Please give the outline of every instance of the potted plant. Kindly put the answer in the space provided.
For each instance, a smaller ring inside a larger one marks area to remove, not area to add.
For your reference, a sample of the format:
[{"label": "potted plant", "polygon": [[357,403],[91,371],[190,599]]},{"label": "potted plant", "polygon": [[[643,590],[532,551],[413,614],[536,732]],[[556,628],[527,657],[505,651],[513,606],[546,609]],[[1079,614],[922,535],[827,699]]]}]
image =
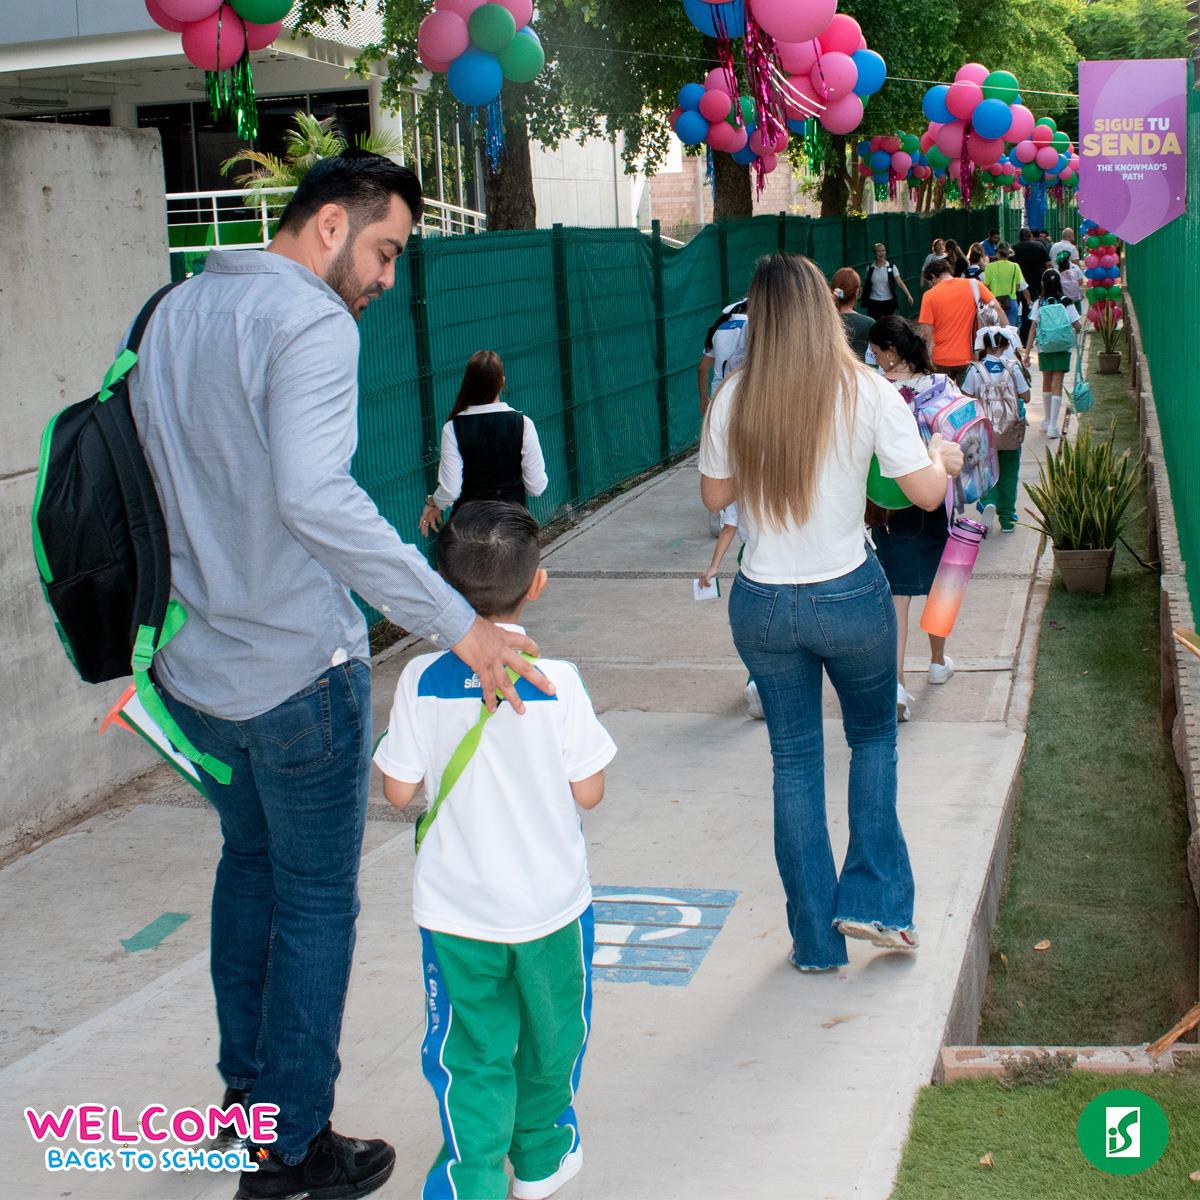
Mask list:
[{"label": "potted plant", "polygon": [[1128,448],[1118,456],[1114,451],[1115,425],[1106,440],[1096,441],[1090,424],[1081,425],[1076,444],[1064,441],[1058,454],[1048,456],[1039,468],[1039,482],[1028,486],[1029,495],[1037,510],[1028,509],[1034,527],[1051,540],[1056,564],[1068,593],[1104,594],[1110,579],[1117,541],[1134,514],[1129,510],[1141,479],[1141,468]]},{"label": "potted plant", "polygon": [[1123,327],[1118,324],[1118,311],[1116,305],[1110,301],[1103,304],[1093,323],[1101,338],[1102,349],[1098,356],[1099,372],[1103,375],[1112,375],[1120,372],[1121,356],[1119,348],[1119,341],[1123,334]]}]

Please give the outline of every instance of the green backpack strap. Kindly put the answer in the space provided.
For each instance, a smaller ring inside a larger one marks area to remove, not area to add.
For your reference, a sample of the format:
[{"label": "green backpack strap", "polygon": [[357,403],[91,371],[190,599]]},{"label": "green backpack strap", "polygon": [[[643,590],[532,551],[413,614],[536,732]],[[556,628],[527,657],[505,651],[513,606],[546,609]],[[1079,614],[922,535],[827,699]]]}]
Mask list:
[{"label": "green backpack strap", "polygon": [[[433,803],[419,818],[415,830],[415,844],[418,852],[444,801],[463,773],[478,749],[486,724],[493,713],[481,700],[479,716],[455,749],[441,777],[438,794]],[[512,667],[507,668],[510,679],[515,685],[520,677]],[[529,656],[521,654],[529,662],[536,661]]]},{"label": "green backpack strap", "polygon": [[229,785],[232,775],[231,768],[212,755],[200,752],[180,729],[168,710],[150,676],[150,668],[155,654],[170,642],[187,620],[186,610],[175,600],[170,600],[165,613],[161,632],[148,625],[139,626],[131,662],[136,693],[147,713],[156,723],[175,749],[220,784]]}]

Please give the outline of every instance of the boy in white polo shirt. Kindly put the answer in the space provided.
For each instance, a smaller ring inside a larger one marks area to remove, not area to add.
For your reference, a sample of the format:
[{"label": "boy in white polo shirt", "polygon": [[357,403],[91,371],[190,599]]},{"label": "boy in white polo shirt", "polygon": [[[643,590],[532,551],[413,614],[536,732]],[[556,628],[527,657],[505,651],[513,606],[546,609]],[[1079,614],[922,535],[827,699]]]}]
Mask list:
[{"label": "boy in white polo shirt", "polygon": [[[514,1166],[513,1196],[520,1200],[548,1198],[582,1167],[582,1149],[573,1104],[590,1025],[593,923],[586,849],[577,808],[591,809],[603,798],[605,768],[617,750],[597,718],[579,674],[571,663],[539,658],[537,665],[556,685],[553,697],[518,681],[526,712],[519,716],[503,703],[489,720],[474,673],[451,652],[419,656],[407,665],[398,683],[388,729],[375,754],[389,802],[399,807],[409,804],[423,783],[427,808],[417,825],[418,853],[414,878],[414,916],[421,929],[427,1009],[422,1068],[438,1099],[445,1145],[426,1177],[422,1200],[504,1200],[510,1187],[504,1157]],[[546,585],[535,521],[523,507],[505,502],[474,502],[461,507],[442,531],[437,549],[441,574],[483,615],[505,628],[516,628],[525,602],[538,599]]]}]

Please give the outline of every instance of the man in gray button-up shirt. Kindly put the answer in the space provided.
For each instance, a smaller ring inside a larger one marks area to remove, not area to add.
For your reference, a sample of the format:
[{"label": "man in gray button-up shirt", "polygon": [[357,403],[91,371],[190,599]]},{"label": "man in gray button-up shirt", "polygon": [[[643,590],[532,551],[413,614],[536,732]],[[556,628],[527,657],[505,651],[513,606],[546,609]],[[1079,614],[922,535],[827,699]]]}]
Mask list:
[{"label": "man in gray button-up shirt", "polygon": [[257,1172],[244,1173],[238,1197],[364,1195],[386,1181],[395,1160],[390,1145],[344,1138],[329,1129],[341,1018],[352,956],[371,741],[370,672],[366,626],[349,589],[405,627],[455,651],[477,673],[490,704],[500,687],[520,712],[506,666],[547,685],[517,653],[533,644],[478,618],[384,519],[348,472],[357,437],[358,314],[394,281],[395,263],[421,210],[420,187],[413,173],[375,156],[352,154],[317,165],[297,190],[269,251],[212,252],[203,273],[164,298],[149,326],[130,385],[134,415],[161,501],[171,544],[172,594],[188,612],[187,623],[154,662],[169,708],[188,738],[233,768],[228,787],[205,781],[225,836],[212,908],[212,967],[227,1104],[279,1104],[278,1139]]}]

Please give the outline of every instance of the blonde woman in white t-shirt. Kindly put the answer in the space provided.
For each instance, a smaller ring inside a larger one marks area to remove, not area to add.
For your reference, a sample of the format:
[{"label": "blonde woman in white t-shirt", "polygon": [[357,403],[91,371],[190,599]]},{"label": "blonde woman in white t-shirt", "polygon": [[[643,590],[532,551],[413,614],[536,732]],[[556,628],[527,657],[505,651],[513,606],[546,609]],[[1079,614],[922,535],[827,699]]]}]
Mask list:
[{"label": "blonde woman in white t-shirt", "polygon": [[[872,455],[912,501],[931,512],[944,502],[948,479],[962,470],[961,450],[935,436],[927,449],[908,408],[895,390],[854,358],[820,270],[808,259],[774,253],[759,262],[749,296],[748,348],[744,366],[725,382],[709,407],[700,451],[701,495],[710,512],[737,501],[746,552],[730,594],[729,614],[735,644],[759,691],[774,759],[776,857],[786,894],[792,965],[803,971],[832,970],[847,962],[845,937],[856,937],[890,949],[915,950],[912,874],[896,811],[896,619],[887,581],[863,534],[866,482]],[[823,672],[828,675],[840,699],[851,760],[849,788],[850,845],[839,878],[826,824],[821,694]]]}]

